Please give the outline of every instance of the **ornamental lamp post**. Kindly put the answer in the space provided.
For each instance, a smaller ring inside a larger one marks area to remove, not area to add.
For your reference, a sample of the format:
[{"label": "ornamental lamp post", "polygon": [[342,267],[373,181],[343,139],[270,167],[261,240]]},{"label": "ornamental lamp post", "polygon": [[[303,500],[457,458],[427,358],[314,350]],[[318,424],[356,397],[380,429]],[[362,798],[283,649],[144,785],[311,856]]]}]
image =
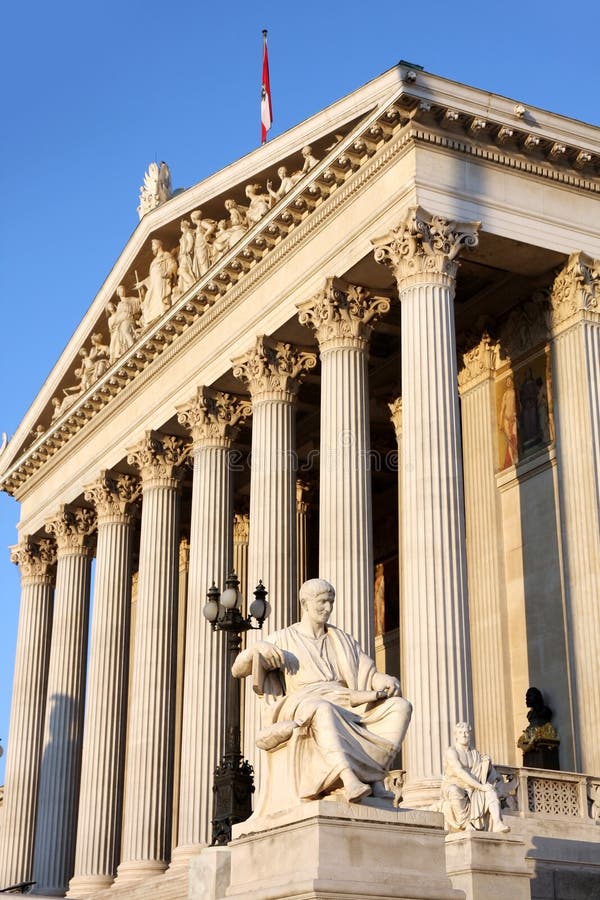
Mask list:
[{"label": "ornamental lamp post", "polygon": [[251,797],[254,791],[253,770],[249,762],[243,758],[241,751],[240,716],[241,706],[241,681],[231,675],[231,669],[241,647],[241,635],[247,631],[260,628],[270,612],[270,605],[266,599],[267,592],[261,580],[255,590],[248,617],[244,617],[240,610],[242,599],[236,574],[232,571],[226,580],[226,589],[221,594],[214,582],[207,593],[207,602],[202,613],[210,623],[213,630],[227,632],[227,666],[229,674],[227,706],[225,747],[214,773],[213,788],[214,800],[212,826],[212,845],[222,845],[230,842],[232,825],[246,820],[252,813]]}]

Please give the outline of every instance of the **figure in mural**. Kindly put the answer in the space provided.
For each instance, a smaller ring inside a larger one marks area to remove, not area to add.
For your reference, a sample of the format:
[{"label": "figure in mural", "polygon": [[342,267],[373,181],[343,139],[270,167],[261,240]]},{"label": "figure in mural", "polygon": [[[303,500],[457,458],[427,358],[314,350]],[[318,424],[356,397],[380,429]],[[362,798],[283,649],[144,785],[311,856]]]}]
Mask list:
[{"label": "figure in mural", "polygon": [[271,198],[271,205],[273,205],[279,201],[293,186],[294,182],[292,177],[288,176],[287,170],[285,166],[280,166],[277,171],[277,174],[280,180],[280,184],[276,191],[273,189],[271,180],[267,180],[267,190]]},{"label": "figure in mural", "polygon": [[211,265],[211,241],[214,237],[216,229],[216,222],[211,219],[202,219],[202,210],[194,210],[190,215],[191,221],[195,227],[194,247],[192,268],[196,279],[200,278],[207,272]]},{"label": "figure in mural", "polygon": [[96,381],[105,374],[108,369],[110,364],[109,357],[109,346],[103,343],[103,336],[100,332],[91,335],[91,342],[92,346],[89,353],[89,357],[93,367],[92,374],[92,383]]},{"label": "figure in mural", "polygon": [[524,452],[540,441],[540,433],[538,416],[537,387],[533,374],[532,368],[528,367],[524,378],[519,389],[519,421],[521,444]]},{"label": "figure in mural", "polygon": [[150,266],[149,273],[147,277],[135,285],[137,289],[145,288],[146,292],[142,305],[142,323],[145,328],[161,316],[171,305],[171,299],[177,273],[177,263],[170,252],[164,250],[161,239],[152,239],[151,246],[154,258]]},{"label": "figure in mural", "polygon": [[495,786],[502,783],[502,779],[492,765],[490,757],[471,747],[471,727],[469,723],[461,722],[456,724],[454,731],[454,744],[447,749],[444,758],[444,770],[441,791],[441,810],[444,816],[446,828],[452,832],[470,829],[479,830],[488,830],[500,833],[508,832],[511,828],[502,821],[500,798]]},{"label": "figure in mural", "polygon": [[211,250],[211,256],[213,264],[230,248],[230,240],[228,224],[226,220],[219,220],[217,226]]},{"label": "figure in mural", "polygon": [[[253,676],[253,688],[263,699],[263,728],[257,738],[257,745],[285,763],[285,787],[278,781],[271,791],[270,778],[257,805],[260,815],[279,807],[281,803],[313,799],[339,789],[348,801],[357,802],[371,794],[392,798],[382,785],[389,767],[399,749],[408,727],[412,710],[411,704],[400,696],[400,685],[396,678],[377,671],[375,665],[350,635],[328,624],[334,602],[334,587],[322,579],[311,579],[301,586],[299,596],[302,612],[300,622],[276,632],[239,654],[232,670],[235,677]],[[289,791],[290,797],[282,798],[282,790]]]},{"label": "figure in mural", "polygon": [[135,342],[137,338],[136,320],[141,311],[142,304],[140,299],[132,296],[127,296],[125,287],[122,283],[116,288],[117,302],[109,302],[106,309],[110,336],[109,351],[109,359],[111,364],[130,348]]},{"label": "figure in mural", "polygon": [[506,380],[500,408],[498,425],[501,432],[504,436],[506,440],[506,453],[503,468],[511,465],[515,465],[518,461],[517,405],[517,399],[513,377],[509,376]]}]

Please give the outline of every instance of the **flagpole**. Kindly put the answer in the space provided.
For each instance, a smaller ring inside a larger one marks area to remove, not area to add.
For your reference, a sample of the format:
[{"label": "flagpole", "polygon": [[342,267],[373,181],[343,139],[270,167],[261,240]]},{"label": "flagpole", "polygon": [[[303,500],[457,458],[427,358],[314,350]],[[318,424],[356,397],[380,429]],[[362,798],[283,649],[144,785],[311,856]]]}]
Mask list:
[{"label": "flagpole", "polygon": [[273,118],[270,87],[267,36],[267,29],[262,29],[263,41],[263,58],[262,75],[261,98],[261,143],[264,144],[267,139],[267,135],[272,125]]}]

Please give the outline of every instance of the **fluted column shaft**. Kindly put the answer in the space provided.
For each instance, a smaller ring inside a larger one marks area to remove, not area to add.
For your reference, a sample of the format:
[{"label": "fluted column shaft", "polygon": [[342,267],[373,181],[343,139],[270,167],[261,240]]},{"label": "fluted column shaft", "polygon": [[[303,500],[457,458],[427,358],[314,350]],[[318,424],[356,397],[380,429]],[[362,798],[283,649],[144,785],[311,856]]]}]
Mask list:
[{"label": "fluted column shaft", "polygon": [[175,663],[177,615],[179,465],[184,457],[184,444],[171,436],[148,436],[128,453],[128,461],[139,468],[142,480],[142,506],[138,592],[127,746],[122,854],[118,872],[119,884],[165,870],[170,857]]},{"label": "fluted column shaft", "polygon": [[376,242],[375,259],[392,267],[398,284],[402,319],[402,415],[403,419],[402,504],[404,553],[403,628],[405,635],[405,692],[416,710],[405,742],[403,760],[415,792],[426,803],[430,793],[437,793],[445,749],[450,745],[455,723],[470,719],[472,709],[461,446],[453,301],[457,266],[455,258],[463,245],[475,246],[478,223],[463,224],[432,217],[419,208],[411,210],[405,222]]},{"label": "fluted column shaft", "polygon": [[51,647],[47,691],[43,753],[38,800],[33,877],[36,893],[57,896],[64,894],[73,871],[80,779],[88,629],[91,552],[85,540],[95,523],[91,510],[83,509],[72,511],[64,509],[45,528],[55,536],[57,544],[57,570]]},{"label": "fluted column shaft", "polygon": [[185,663],[186,631],[190,545],[188,539],[184,537],[180,540],[179,551],[178,606],[176,682],[175,723],[174,734],[173,792],[172,807],[172,829],[171,842],[173,850],[177,845],[178,839],[179,804],[180,788],[183,709],[184,671]]},{"label": "fluted column shaft", "polygon": [[512,698],[509,680],[510,662],[507,657],[509,641],[506,613],[505,585],[499,503],[495,471],[496,467],[494,382],[493,377],[496,348],[485,335],[481,342],[463,356],[464,367],[459,375],[461,397],[467,560],[473,679],[473,698],[477,746],[482,748],[497,762],[507,764],[513,759],[515,742],[512,730]]},{"label": "fluted column shaft", "polygon": [[598,614],[598,598],[600,594],[600,401],[598,391],[600,380],[600,315],[597,311],[600,298],[600,262],[580,253],[573,254],[555,282],[552,294],[553,382],[565,579],[565,588],[573,689],[574,723],[577,770],[591,773],[600,771],[600,746],[597,735],[597,724],[600,719],[600,695],[595,661],[600,658],[600,618]]},{"label": "fluted column shaft", "polygon": [[86,499],[94,503],[98,512],[97,545],[87,698],[84,729],[81,783],[74,876],[69,887],[69,896],[85,896],[111,884],[116,873],[120,851],[126,724],[131,586],[131,517],[127,506],[137,495],[138,483],[130,476],[103,474],[100,479],[86,489]]},{"label": "fluted column shaft", "polygon": [[224,747],[227,684],[230,677],[226,667],[225,634],[212,632],[210,624],[202,614],[207,592],[213,582],[224,591],[226,578],[232,564],[233,517],[232,469],[230,461],[231,442],[237,431],[235,424],[252,410],[248,401],[242,403],[229,395],[202,388],[193,402],[179,409],[179,419],[192,433],[194,466],[192,495],[188,608],[186,631],[188,650],[185,663],[178,843],[173,862],[186,858],[211,840],[211,822],[213,815],[213,773]]},{"label": "fluted column shaft", "polygon": [[55,553],[52,543],[45,540],[35,544],[26,538],[11,550],[11,559],[20,566],[21,574],[21,596],[4,789],[4,799],[0,820],[0,886],[5,887],[32,879],[33,856],[36,814],[41,759],[49,659],[50,655],[54,580]]},{"label": "fluted column shaft", "polygon": [[[250,520],[248,555],[248,591],[250,595],[261,578],[268,591],[271,608],[268,630],[273,631],[287,626],[295,620],[296,596],[296,464],[295,409],[301,374],[316,365],[316,355],[259,337],[252,351],[234,362],[234,374],[248,384],[252,399],[252,418]],[[248,690],[246,697],[244,753],[257,769],[260,764],[253,744],[259,718],[258,703]],[[258,637],[251,632],[247,634],[247,643]]]},{"label": "fluted column shaft", "polygon": [[398,396],[389,406],[391,420],[395,431],[397,443],[397,465],[398,477],[397,481],[398,493],[398,563],[399,613],[398,619],[399,625],[399,648],[401,687],[405,686],[404,650],[406,639],[402,625],[404,617],[403,609],[404,555],[403,522],[402,465],[403,456],[402,431],[403,427],[402,412],[402,398]]},{"label": "fluted column shaft", "polygon": [[365,289],[339,280],[329,279],[323,290],[310,300],[299,305],[299,322],[312,326],[319,343],[321,363],[320,476],[319,523],[319,576],[329,581],[335,588],[336,598],[332,619],[338,627],[353,635],[367,652],[374,656],[373,592],[373,555],[368,372],[368,349],[373,324],[378,317],[389,310],[390,304],[386,298],[372,298]]}]

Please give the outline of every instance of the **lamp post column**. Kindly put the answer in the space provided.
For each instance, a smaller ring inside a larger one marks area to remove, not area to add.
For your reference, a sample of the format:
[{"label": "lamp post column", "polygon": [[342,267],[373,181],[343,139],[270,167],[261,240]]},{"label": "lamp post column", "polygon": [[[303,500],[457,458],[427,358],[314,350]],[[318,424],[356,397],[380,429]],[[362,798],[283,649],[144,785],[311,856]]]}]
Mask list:
[{"label": "lamp post column", "polygon": [[458,395],[454,308],[457,256],[463,247],[476,247],[478,223],[458,223],[435,217],[418,207],[411,209],[405,221],[388,234],[374,241],[376,260],[391,267],[396,278],[401,302],[402,332],[402,403],[403,431],[402,492],[404,582],[403,586],[405,691],[416,711],[404,745],[404,762],[411,785],[406,787],[410,802],[428,804],[438,792],[445,749],[450,745],[455,722],[471,719],[471,674],[466,573],[461,441]]}]

